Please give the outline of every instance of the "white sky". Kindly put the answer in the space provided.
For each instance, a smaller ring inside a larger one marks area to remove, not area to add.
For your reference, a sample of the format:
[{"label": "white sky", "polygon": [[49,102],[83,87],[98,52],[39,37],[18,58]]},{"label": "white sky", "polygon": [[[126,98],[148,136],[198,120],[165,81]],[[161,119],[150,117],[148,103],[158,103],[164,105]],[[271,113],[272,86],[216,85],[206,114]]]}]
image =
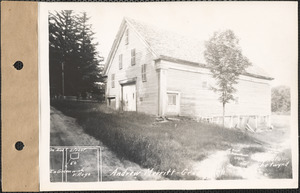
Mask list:
[{"label": "white sky", "polygon": [[124,16],[135,19],[177,32],[181,34],[195,37],[201,40],[206,40],[212,35],[214,31],[225,29],[232,29],[240,39],[240,44],[243,50],[244,55],[248,57],[252,63],[263,68],[267,73],[275,79],[272,83],[273,86],[280,85],[293,85],[297,82],[298,62],[298,37],[297,2],[171,2],[161,2],[159,3],[59,3],[52,3],[51,9],[69,9],[86,11],[91,18],[90,21],[93,26],[96,38],[99,43],[99,51],[106,59],[111,48],[112,44],[122,20]]}]

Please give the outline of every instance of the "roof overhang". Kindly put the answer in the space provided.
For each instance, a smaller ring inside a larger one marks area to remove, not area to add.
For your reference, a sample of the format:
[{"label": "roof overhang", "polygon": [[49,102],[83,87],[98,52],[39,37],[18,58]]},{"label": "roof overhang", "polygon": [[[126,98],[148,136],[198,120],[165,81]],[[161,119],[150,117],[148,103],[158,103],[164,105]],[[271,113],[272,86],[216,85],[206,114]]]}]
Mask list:
[{"label": "roof overhang", "polygon": [[120,85],[134,84],[136,83],[137,77],[132,78],[123,80],[121,80],[119,81]]},{"label": "roof overhang", "polygon": [[[180,64],[189,65],[201,68],[212,69],[208,65],[200,63],[188,61],[171,57],[161,55],[155,59],[156,62],[164,60],[165,61],[173,62],[176,63]],[[274,80],[274,78],[266,76],[259,75],[246,72],[244,73],[242,73],[242,75],[256,78],[268,80]]]}]

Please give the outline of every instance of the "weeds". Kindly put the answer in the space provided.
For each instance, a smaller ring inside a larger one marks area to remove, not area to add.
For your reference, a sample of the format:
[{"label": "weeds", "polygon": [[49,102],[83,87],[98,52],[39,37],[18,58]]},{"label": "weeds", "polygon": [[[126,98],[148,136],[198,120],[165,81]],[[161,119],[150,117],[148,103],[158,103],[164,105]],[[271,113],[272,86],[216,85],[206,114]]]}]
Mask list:
[{"label": "weeds", "polygon": [[[50,104],[68,116],[74,117],[83,128],[85,132],[101,141],[118,155],[121,159],[125,158],[138,164],[146,168],[153,168],[156,170],[165,171],[169,169],[174,169],[180,172],[188,167],[191,161],[200,161],[206,157],[210,152],[218,150],[225,150],[231,147],[232,144],[242,143],[243,144],[252,144],[255,140],[246,133],[235,130],[224,129],[218,126],[205,123],[198,123],[192,120],[186,119],[182,121],[160,123],[159,125],[155,124],[155,117],[141,113],[129,112],[115,112],[98,103],[91,103],[64,101],[52,101]],[[179,179],[182,177],[177,175],[169,177],[172,179]],[[190,179],[195,179],[191,175]]]}]

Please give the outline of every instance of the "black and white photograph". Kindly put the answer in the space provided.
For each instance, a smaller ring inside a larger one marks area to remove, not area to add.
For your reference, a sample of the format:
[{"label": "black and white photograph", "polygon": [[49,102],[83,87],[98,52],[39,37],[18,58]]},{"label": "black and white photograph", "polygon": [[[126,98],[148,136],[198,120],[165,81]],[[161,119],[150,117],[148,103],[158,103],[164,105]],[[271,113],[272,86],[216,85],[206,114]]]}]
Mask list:
[{"label": "black and white photograph", "polygon": [[41,169],[41,188],[47,190],[110,189],[168,189],[287,188],[297,187],[298,183],[298,86],[298,51],[297,2],[153,2],[151,3],[41,3],[39,8],[40,14],[39,38],[41,94],[41,132],[40,155]]}]

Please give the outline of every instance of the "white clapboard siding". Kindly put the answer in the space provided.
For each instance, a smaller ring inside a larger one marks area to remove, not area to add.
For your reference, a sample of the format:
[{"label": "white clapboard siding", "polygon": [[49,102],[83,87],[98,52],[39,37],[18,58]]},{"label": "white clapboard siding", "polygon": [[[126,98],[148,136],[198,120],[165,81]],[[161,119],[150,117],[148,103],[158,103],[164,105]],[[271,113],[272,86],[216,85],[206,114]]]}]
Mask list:
[{"label": "white clapboard siding", "polygon": [[[158,79],[157,74],[155,70],[154,62],[152,54],[142,42],[136,34],[136,33],[129,28],[129,42],[126,46],[125,42],[125,38],[123,36],[117,48],[115,55],[113,56],[112,63],[107,73],[108,77],[107,82],[106,96],[116,96],[116,109],[120,109],[121,95],[121,86],[118,81],[134,78],[136,78],[137,110],[139,112],[144,112],[150,114],[157,114],[158,110],[157,102],[158,100],[158,91],[157,87],[158,83]],[[143,83],[141,73],[142,69],[141,68],[143,64],[147,64],[146,75],[147,81]],[[135,48],[136,54],[136,63],[133,67],[131,64],[131,50]],[[122,54],[123,60],[123,68],[119,70],[119,55]],[[115,88],[111,88],[111,80],[112,74],[115,74]]]},{"label": "white clapboard siding", "polygon": [[[167,90],[177,91],[181,94],[180,111],[181,109],[180,115],[188,115],[204,117],[217,116],[222,115],[222,105],[218,99],[219,95],[210,89],[209,85],[213,86],[215,81],[211,75],[203,73],[185,71],[176,69],[168,69],[167,74]],[[227,104],[225,110],[227,115],[269,115],[271,111],[271,100],[270,85],[267,83],[263,83],[247,80],[240,80],[238,85],[235,87],[239,90],[234,96],[239,98],[237,102],[233,101]],[[203,88],[203,82],[207,82],[208,86],[209,87]]]},{"label": "white clapboard siding", "polygon": [[[215,86],[215,82],[208,68],[201,64],[179,60],[159,54],[159,51],[163,53],[167,50],[171,51],[168,46],[163,49],[163,47],[169,45],[168,42],[154,41],[159,34],[134,22],[129,25],[127,20],[123,20],[118,36],[119,38],[127,28],[129,32],[128,44],[125,43],[125,37],[121,37],[119,43],[115,43],[109,58],[109,64],[106,69],[107,81],[106,95],[108,99],[114,96],[116,100],[110,104],[116,109],[120,109],[121,105],[121,88],[120,81],[136,79],[136,111],[151,114],[165,115],[168,107],[167,100],[168,100],[167,93],[177,93],[179,98],[178,104],[179,106],[179,115],[188,116],[206,117],[210,119],[216,118],[220,122],[218,117],[222,116],[223,111],[218,94],[211,90],[211,86]],[[240,122],[238,117],[247,116],[260,116],[264,119],[271,114],[271,98],[270,79],[258,78],[243,75],[240,77],[235,97],[239,99],[226,104],[226,114],[229,118],[230,125],[234,122]],[[134,66],[131,65],[131,49],[135,49],[136,62]],[[142,82],[142,65],[146,64],[146,82]],[[119,55],[122,54],[122,69],[119,69]],[[112,89],[112,74],[115,74],[115,87]],[[142,32],[149,32],[148,34],[140,34]],[[242,119],[241,122],[245,122],[246,119]],[[147,39],[142,37],[146,35]]]}]

